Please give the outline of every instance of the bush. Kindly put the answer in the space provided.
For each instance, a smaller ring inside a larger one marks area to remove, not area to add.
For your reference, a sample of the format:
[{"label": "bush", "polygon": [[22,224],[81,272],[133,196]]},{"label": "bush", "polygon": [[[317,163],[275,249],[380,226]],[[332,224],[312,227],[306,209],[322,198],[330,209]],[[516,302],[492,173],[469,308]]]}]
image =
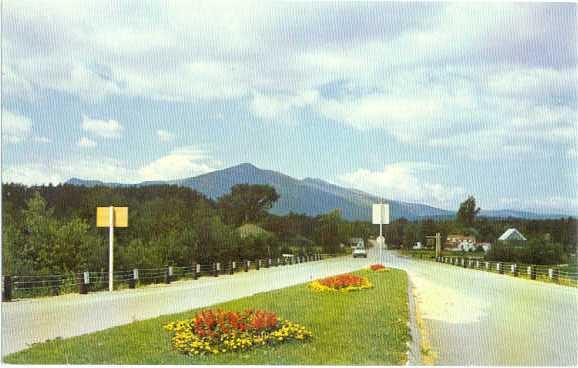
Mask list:
[{"label": "bush", "polygon": [[525,242],[498,242],[492,246],[486,255],[485,259],[491,261],[533,264],[557,264],[566,263],[567,257],[563,250],[563,248],[560,244],[549,242],[543,239],[535,238]]}]

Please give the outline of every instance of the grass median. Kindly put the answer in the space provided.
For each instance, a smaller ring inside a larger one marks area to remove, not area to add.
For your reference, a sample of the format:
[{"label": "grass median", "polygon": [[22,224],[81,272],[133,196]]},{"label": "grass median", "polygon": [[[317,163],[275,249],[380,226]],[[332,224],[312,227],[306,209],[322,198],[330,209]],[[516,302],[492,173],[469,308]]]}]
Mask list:
[{"label": "grass median", "polygon": [[16,364],[261,364],[284,365],[400,365],[406,363],[409,338],[408,317],[407,274],[403,271],[394,269],[388,272],[356,271],[369,278],[374,288],[350,293],[320,293],[311,291],[305,284],[264,293],[216,305],[212,307],[229,310],[264,309],[275,312],[280,316],[305,326],[313,332],[312,340],[302,343],[293,342],[275,346],[260,347],[245,352],[191,357],[183,355],[173,350],[169,335],[162,327],[170,321],[191,318],[194,311],[163,316],[68,339],[57,339],[34,345],[28,349],[6,356],[4,362]]}]

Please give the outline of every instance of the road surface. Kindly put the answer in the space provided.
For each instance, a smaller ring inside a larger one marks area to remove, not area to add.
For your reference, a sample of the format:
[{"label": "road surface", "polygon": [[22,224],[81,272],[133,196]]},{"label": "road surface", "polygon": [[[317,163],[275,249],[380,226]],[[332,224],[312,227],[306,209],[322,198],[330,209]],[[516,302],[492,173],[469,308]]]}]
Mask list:
[{"label": "road surface", "polygon": [[386,264],[406,270],[414,284],[417,301],[433,349],[438,355],[436,365],[531,365],[550,366],[555,365],[578,366],[578,289],[558,285],[548,284],[444,264],[401,257],[390,251],[385,253]]}]

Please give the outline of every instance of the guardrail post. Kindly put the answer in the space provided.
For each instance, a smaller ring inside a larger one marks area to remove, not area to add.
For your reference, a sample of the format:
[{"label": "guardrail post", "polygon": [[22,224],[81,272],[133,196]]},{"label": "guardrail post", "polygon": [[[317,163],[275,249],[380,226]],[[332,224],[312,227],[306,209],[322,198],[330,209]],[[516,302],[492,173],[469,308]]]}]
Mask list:
[{"label": "guardrail post", "polygon": [[512,272],[514,277],[517,277],[518,275],[518,271],[517,264],[513,264],[512,267]]},{"label": "guardrail post", "polygon": [[490,267],[489,262],[485,262],[485,266],[486,270],[489,270]]},{"label": "guardrail post", "polygon": [[133,270],[132,277],[133,278],[129,279],[129,287],[130,289],[134,289],[136,287],[136,283],[139,278],[139,272],[137,268],[136,268],[134,269]]},{"label": "guardrail post", "polygon": [[53,281],[52,282],[52,292],[54,296],[56,296],[60,295],[60,280],[55,280]]},{"label": "guardrail post", "polygon": [[234,273],[236,269],[236,263],[235,261],[231,261],[230,266],[230,273],[231,275],[234,274]]},{"label": "guardrail post", "polygon": [[478,259],[476,262],[476,269],[479,269],[480,267],[480,262]]},{"label": "guardrail post", "polygon": [[12,277],[8,275],[7,275],[3,277],[2,301],[6,301],[7,302],[12,300]]},{"label": "guardrail post", "polygon": [[83,272],[78,278],[79,284],[79,294],[83,295],[87,294],[87,287],[88,281],[87,283],[86,276],[87,272]]},{"label": "guardrail post", "polygon": [[197,267],[197,263],[193,261],[192,264],[191,270],[192,274],[192,278],[193,280],[197,280],[198,278]]},{"label": "guardrail post", "polygon": [[277,256],[276,261],[274,265],[275,266],[279,266],[280,264],[280,258],[278,257]]},{"label": "guardrail post", "polygon": [[551,269],[548,269],[548,276],[551,281],[553,278],[553,271],[555,270]]},{"label": "guardrail post", "polygon": [[266,264],[266,268],[270,268],[272,264],[272,259],[270,258],[268,258]]},{"label": "guardrail post", "polygon": [[531,270],[531,275],[530,275],[532,280],[536,280],[537,278],[537,271],[536,267],[532,266],[528,268],[532,269]]},{"label": "guardrail post", "polygon": [[553,272],[553,278],[554,282],[559,283],[559,278],[560,272],[559,274],[559,269],[554,269]]},{"label": "guardrail post", "polygon": [[171,283],[171,279],[170,270],[172,270],[168,267],[167,267],[164,272],[164,280],[165,284],[169,284]]},{"label": "guardrail post", "polygon": [[214,266],[214,277],[218,277],[220,272],[221,265],[220,262],[217,262],[213,264]]},{"label": "guardrail post", "polygon": [[503,274],[504,272],[503,268],[501,263],[497,263],[497,269],[500,274]]},{"label": "guardrail post", "polygon": [[246,260],[244,263],[244,272],[248,272],[250,265],[250,260]]}]

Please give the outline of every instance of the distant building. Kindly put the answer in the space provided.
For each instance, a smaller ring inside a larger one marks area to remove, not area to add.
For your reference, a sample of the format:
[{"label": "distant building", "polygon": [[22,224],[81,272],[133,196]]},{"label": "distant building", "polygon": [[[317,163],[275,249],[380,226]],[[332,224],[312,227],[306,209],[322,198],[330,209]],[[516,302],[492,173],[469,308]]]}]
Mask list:
[{"label": "distant building", "polygon": [[451,234],[447,236],[445,244],[445,248],[447,249],[460,250],[464,250],[464,247],[469,249],[471,247],[475,248],[476,240],[475,236],[469,236],[458,234]]},{"label": "distant building", "polygon": [[510,228],[505,231],[498,239],[498,241],[527,241],[523,234],[516,229],[514,228]]}]

